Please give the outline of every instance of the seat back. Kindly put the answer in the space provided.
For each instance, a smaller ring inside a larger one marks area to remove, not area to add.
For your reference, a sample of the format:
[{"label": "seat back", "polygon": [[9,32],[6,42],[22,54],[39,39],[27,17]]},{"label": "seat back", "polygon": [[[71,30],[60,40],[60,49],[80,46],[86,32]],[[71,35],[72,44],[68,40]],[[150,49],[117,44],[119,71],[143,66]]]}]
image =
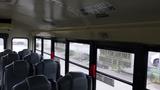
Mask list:
[{"label": "seat back", "polygon": [[39,75],[45,75],[49,80],[54,81],[55,79],[55,82],[58,78],[59,80],[60,74],[60,66],[59,62],[54,61],[49,59],[46,59],[36,65],[36,74]]},{"label": "seat back", "polygon": [[23,81],[19,83],[14,86],[13,86],[12,90],[52,90],[52,88],[51,84],[47,79],[45,76],[41,75],[36,75],[38,76],[32,76],[27,78]]},{"label": "seat back", "polygon": [[31,54],[31,50],[27,49],[25,49],[23,50],[18,52],[19,57],[21,60],[27,55]]},{"label": "seat back", "polygon": [[26,77],[30,76],[32,72],[30,72],[30,68],[33,68],[29,66],[31,65],[30,64],[24,61],[14,61],[14,62],[7,66],[5,68],[3,82],[3,90],[11,90],[12,86],[16,85],[15,84],[20,82],[26,78]]},{"label": "seat back", "polygon": [[3,56],[3,52],[0,52],[0,61],[2,56]]},{"label": "seat back", "polygon": [[10,49],[5,49],[3,53],[5,55],[11,53],[13,51]]},{"label": "seat back", "polygon": [[10,53],[2,57],[1,61],[0,74],[0,81],[3,77],[3,75],[5,66],[6,66],[13,62],[14,61],[18,60],[19,58],[18,54],[15,52],[11,52],[13,53]]},{"label": "seat back", "polygon": [[[3,73],[2,69],[3,67],[2,63],[2,59],[8,55],[6,54],[12,53],[12,50],[8,49],[5,49],[4,51],[0,53],[0,81],[2,78],[2,71]],[[0,82],[0,84],[1,84],[1,83]]]},{"label": "seat back", "polygon": [[71,72],[67,74],[62,78],[58,80],[58,86],[59,90],[91,90],[91,84],[90,86],[91,82],[88,78],[89,78],[86,74],[79,72]]},{"label": "seat back", "polygon": [[13,53],[10,53],[2,58],[2,66],[4,67],[9,64],[13,62],[14,61],[19,60],[19,55],[15,52],[11,52]]},{"label": "seat back", "polygon": [[8,49],[4,50],[4,51],[0,53],[0,60],[1,58],[1,57],[8,54],[12,52],[12,50]]},{"label": "seat back", "polygon": [[33,65],[34,65],[40,62],[41,61],[41,57],[36,53],[32,53],[30,54],[25,56],[24,59],[26,61]]},{"label": "seat back", "polygon": [[2,80],[4,69],[3,61],[6,60],[6,59],[8,55],[5,55],[1,57],[0,62],[0,78],[1,82],[0,80],[0,86],[2,84]]}]

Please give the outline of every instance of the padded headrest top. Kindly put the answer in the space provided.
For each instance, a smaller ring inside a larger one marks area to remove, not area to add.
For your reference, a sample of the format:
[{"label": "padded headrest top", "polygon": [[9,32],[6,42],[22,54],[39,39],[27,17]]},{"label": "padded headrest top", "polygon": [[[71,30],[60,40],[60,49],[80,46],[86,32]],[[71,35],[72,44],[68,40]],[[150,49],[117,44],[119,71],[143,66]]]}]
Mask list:
[{"label": "padded headrest top", "polygon": [[81,72],[70,72],[67,74],[62,78],[58,81],[58,83],[60,90],[88,90],[88,80],[86,74],[85,74]]},{"label": "padded headrest top", "polygon": [[8,54],[12,52],[12,50],[8,49],[4,49],[6,50],[2,53],[5,55]]},{"label": "padded headrest top", "polygon": [[36,75],[38,76],[32,76],[26,79],[26,81],[29,87],[29,90],[51,90],[51,86],[49,82],[45,76],[41,75]]},{"label": "padded headrest top", "polygon": [[2,55],[1,59],[4,60],[8,59],[8,54],[7,54],[3,56]]},{"label": "padded headrest top", "polygon": [[70,75],[65,75],[65,76],[59,79],[58,82],[58,86],[59,90],[72,90],[72,84],[71,86],[72,82],[71,79],[72,79]]},{"label": "padded headrest top", "polygon": [[22,52],[24,52],[28,53],[29,52],[30,54],[31,50],[27,49],[23,49]]},{"label": "padded headrest top", "polygon": [[31,53],[31,56],[33,60],[36,59],[36,60],[40,60],[40,56],[36,53]]},{"label": "padded headrest top", "polygon": [[31,54],[31,50],[27,49],[25,49],[23,50],[18,52],[18,53],[21,57],[22,58],[27,55]]},{"label": "padded headrest top", "polygon": [[40,56],[36,53],[32,53],[30,54],[25,56],[24,59],[25,60],[26,60],[30,63],[35,64],[40,62]]},{"label": "padded headrest top", "polygon": [[43,68],[42,71],[43,69],[43,74],[47,76],[48,79],[56,80],[57,76],[58,66],[56,62],[48,59],[49,60],[45,60],[42,62],[38,64],[43,66],[41,67]]},{"label": "padded headrest top", "polygon": [[72,78],[72,90],[88,90],[88,80],[86,74],[85,74],[81,72],[71,72],[67,74],[70,75]]},{"label": "padded headrest top", "polygon": [[19,59],[19,55],[15,52],[10,53],[8,55],[8,59],[20,60]]},{"label": "padded headrest top", "polygon": [[72,76],[72,78],[75,78],[82,77],[86,78],[86,74],[85,74],[81,72],[70,72],[67,74]]},{"label": "padded headrest top", "polygon": [[17,53],[15,52],[11,52],[13,53],[10,53],[2,57],[2,64],[3,62],[2,66],[4,67],[9,64],[13,62],[14,61],[19,60],[19,57]]}]

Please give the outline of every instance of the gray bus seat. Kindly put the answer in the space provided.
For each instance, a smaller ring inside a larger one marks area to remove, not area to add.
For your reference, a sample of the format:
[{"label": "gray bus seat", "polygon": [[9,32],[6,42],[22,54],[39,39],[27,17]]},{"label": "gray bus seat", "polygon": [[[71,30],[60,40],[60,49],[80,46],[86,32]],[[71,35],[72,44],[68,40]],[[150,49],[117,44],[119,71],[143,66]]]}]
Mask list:
[{"label": "gray bus seat", "polygon": [[69,73],[65,75],[65,76],[58,80],[58,86],[59,90],[91,90],[91,86],[92,88],[91,83],[91,79],[88,79],[91,77],[87,77],[89,76],[85,74],[80,72],[69,72]]},{"label": "gray bus seat", "polygon": [[27,55],[31,54],[32,51],[28,49],[23,49],[23,50],[18,52],[19,56],[21,60]]},{"label": "gray bus seat", "polygon": [[32,53],[27,55],[23,58],[23,59],[33,65],[34,65],[40,62],[41,61],[41,57],[36,53]]},{"label": "gray bus seat", "polygon": [[20,82],[26,78],[27,77],[33,74],[32,73],[30,70],[30,68],[32,68],[29,63],[28,63],[24,61],[14,61],[14,62],[7,66],[5,68],[3,81],[1,82],[3,82],[2,85],[3,83],[2,90],[11,90],[12,87],[16,84]]},{"label": "gray bus seat", "polygon": [[50,59],[44,59],[44,60],[36,65],[36,74],[39,75],[44,75],[51,81],[55,81],[60,78],[60,66],[59,62],[54,61]]},{"label": "gray bus seat", "polygon": [[38,76],[32,76],[27,78],[21,82],[17,84],[12,87],[12,90],[53,90],[51,84],[47,79],[45,76],[41,75],[36,75]]}]

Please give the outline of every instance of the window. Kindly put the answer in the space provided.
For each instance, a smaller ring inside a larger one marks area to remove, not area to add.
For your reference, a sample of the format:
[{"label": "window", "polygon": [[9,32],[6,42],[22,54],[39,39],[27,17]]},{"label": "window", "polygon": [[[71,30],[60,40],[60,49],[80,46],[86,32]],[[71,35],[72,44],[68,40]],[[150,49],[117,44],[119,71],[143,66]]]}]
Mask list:
[{"label": "window", "polygon": [[36,38],[36,53],[40,54],[41,56],[42,44],[42,39],[38,38]]},{"label": "window", "polygon": [[43,44],[44,49],[42,50],[44,50],[43,53],[43,58],[46,59],[50,59],[51,49],[51,40],[44,39],[44,44],[43,42],[44,46]]},{"label": "window", "polygon": [[37,50],[36,49],[36,54],[37,52],[40,56],[41,55],[41,51]]},{"label": "window", "polygon": [[41,49],[42,45],[41,47],[42,41],[42,39],[38,38],[36,40],[36,48],[37,50],[41,50]]},{"label": "window", "polygon": [[69,71],[76,71],[74,72],[78,71],[76,72],[82,72],[88,74],[89,71],[86,69],[74,64],[70,63],[69,66]]},{"label": "window", "polygon": [[66,48],[64,43],[55,42],[57,43],[54,44],[55,48],[55,55],[58,60],[59,60],[61,69],[61,75],[63,75],[64,77],[65,73],[65,50]]},{"label": "window", "polygon": [[23,50],[24,49],[28,49],[28,44],[29,46],[28,41],[28,39],[22,38],[13,38],[12,43],[12,50],[18,52]]},{"label": "window", "polygon": [[[132,83],[133,81],[133,75],[134,59],[134,54],[132,53],[123,52],[111,50],[99,49],[97,49],[97,71],[100,72],[104,73],[105,74],[110,75],[114,77],[120,78],[122,80],[127,81]],[[106,77],[106,76],[99,73],[97,73],[97,90],[104,90],[106,89],[102,89],[101,85],[104,85],[104,87],[108,88],[110,87],[111,89],[109,90],[118,90],[116,89],[125,90],[132,90],[132,86],[119,81],[115,80],[112,78]],[[99,84],[99,83],[104,83],[100,85]]]},{"label": "window", "polygon": [[2,38],[0,38],[0,52],[3,52],[4,50],[4,39]]},{"label": "window", "polygon": [[64,43],[60,43],[56,42],[55,45],[55,56],[65,59],[65,48],[66,48]]},{"label": "window", "polygon": [[150,51],[148,54],[148,64],[147,79],[147,89],[154,90],[159,90],[160,86],[160,52],[154,52]]},{"label": "window", "polygon": [[[86,44],[74,43],[70,43],[70,54],[69,52],[70,56],[69,54],[70,65],[69,70],[71,71],[81,71],[85,73],[86,73],[86,70],[83,69],[88,68],[89,68],[89,59],[90,45]],[[75,67],[77,66],[74,66],[77,64],[82,66],[86,68],[83,68],[79,66]],[[72,65],[73,64],[75,63],[75,65]],[[87,72],[88,74],[88,69]],[[77,67],[77,70],[76,69]]]}]

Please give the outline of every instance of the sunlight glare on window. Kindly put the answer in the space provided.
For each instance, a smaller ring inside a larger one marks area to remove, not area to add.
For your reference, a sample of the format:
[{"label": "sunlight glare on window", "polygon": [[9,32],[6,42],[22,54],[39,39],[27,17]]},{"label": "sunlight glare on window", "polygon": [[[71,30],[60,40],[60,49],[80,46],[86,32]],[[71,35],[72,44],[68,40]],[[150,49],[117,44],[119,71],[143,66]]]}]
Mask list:
[{"label": "sunlight glare on window", "polygon": [[12,50],[18,52],[23,50],[24,49],[28,49],[28,39],[18,38],[14,38],[12,41]]},{"label": "sunlight glare on window", "polygon": [[4,41],[1,37],[0,40],[0,52],[4,51]]},{"label": "sunlight glare on window", "polygon": [[36,38],[36,48],[37,50],[41,50],[41,47],[42,39]]}]

